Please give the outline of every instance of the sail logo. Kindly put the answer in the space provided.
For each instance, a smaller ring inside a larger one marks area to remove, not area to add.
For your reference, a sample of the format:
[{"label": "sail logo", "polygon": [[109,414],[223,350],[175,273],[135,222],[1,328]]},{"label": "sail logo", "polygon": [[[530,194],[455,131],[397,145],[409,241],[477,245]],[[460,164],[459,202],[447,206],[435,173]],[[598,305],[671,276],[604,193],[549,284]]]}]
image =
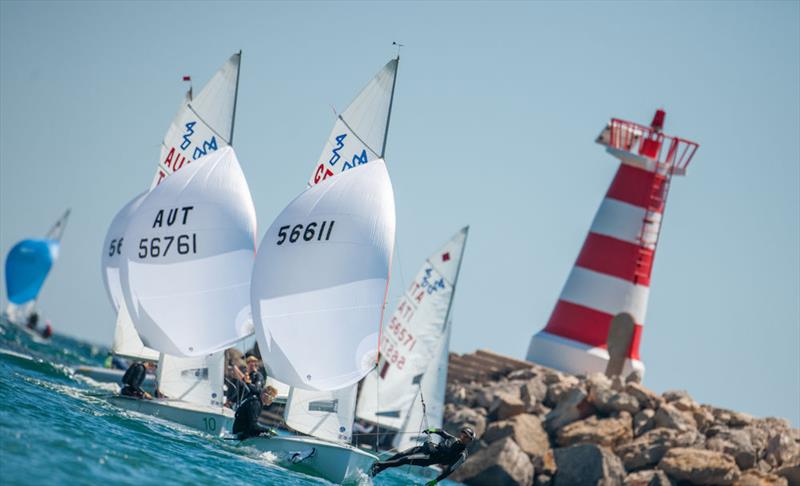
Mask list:
[{"label": "sail logo", "polygon": [[[336,144],[332,150],[330,157],[326,164],[332,168],[335,168],[338,162],[343,159],[341,152],[345,147],[345,141],[348,135],[347,133],[343,133],[335,137]],[[369,157],[365,148],[362,148],[360,153],[354,153],[349,161],[344,157],[344,163],[341,167],[341,172],[369,162]],[[325,163],[321,163],[316,169],[313,180],[314,185],[335,174],[330,168],[327,168]]]},{"label": "sail logo", "polygon": [[183,141],[180,146],[181,150],[186,150],[191,144],[191,137],[194,133],[194,126],[197,122],[193,121],[186,124],[185,127],[186,131],[183,136]]},{"label": "sail logo", "polygon": [[445,289],[445,284],[444,280],[441,276],[437,281],[433,281],[432,272],[432,268],[430,267],[425,270],[424,275],[420,284],[420,287],[427,291],[429,295],[435,292],[440,289]]}]

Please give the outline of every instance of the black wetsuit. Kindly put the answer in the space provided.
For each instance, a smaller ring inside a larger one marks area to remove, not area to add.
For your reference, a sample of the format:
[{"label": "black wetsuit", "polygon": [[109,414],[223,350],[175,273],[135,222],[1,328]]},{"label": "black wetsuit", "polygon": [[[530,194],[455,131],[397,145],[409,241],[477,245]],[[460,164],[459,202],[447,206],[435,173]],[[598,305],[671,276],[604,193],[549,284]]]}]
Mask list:
[{"label": "black wetsuit", "polygon": [[424,466],[437,465],[444,466],[442,473],[434,481],[440,481],[449,475],[466,460],[467,454],[465,445],[460,440],[441,429],[436,429],[430,432],[435,433],[443,439],[439,444],[429,441],[420,446],[415,447],[399,453],[389,458],[385,461],[377,462],[373,467],[373,476],[385,469],[406,465]]},{"label": "black wetsuit", "polygon": [[240,440],[265,434],[271,434],[272,432],[270,428],[263,426],[257,422],[262,409],[262,403],[258,394],[251,394],[240,404],[236,411],[232,431]]},{"label": "black wetsuit", "polygon": [[134,362],[126,371],[121,381],[123,385],[120,394],[125,396],[129,396],[137,398],[143,398],[145,393],[141,386],[144,381],[146,374],[146,369],[143,363],[139,362]]}]

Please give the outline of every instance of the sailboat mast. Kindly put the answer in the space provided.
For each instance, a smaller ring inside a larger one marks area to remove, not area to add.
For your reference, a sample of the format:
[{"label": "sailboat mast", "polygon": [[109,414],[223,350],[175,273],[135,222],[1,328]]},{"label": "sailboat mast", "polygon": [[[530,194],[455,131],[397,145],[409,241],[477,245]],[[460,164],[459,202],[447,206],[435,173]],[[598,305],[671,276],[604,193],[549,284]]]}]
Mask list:
[{"label": "sailboat mast", "polygon": [[239,81],[240,77],[241,60],[242,50],[240,50],[238,54],[239,56],[239,61],[237,66],[237,70],[236,85],[234,97],[234,102],[232,118],[230,135],[229,144],[233,145],[234,128],[236,116],[236,110],[238,98]]},{"label": "sailboat mast", "polygon": [[387,121],[384,136],[380,157],[385,159],[385,151],[388,138],[388,134],[391,116],[393,101],[397,77],[397,75],[399,68],[399,53],[396,58],[397,64],[393,80],[388,111],[387,117]]}]

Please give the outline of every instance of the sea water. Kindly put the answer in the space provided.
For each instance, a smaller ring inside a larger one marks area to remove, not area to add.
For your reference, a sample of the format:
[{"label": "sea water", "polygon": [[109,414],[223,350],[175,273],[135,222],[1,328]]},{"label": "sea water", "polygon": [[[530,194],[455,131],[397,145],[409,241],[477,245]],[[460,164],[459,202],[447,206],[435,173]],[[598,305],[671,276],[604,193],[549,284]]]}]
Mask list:
[{"label": "sea water", "polygon": [[[48,345],[36,343],[26,334],[9,325],[0,326],[0,485],[37,485],[128,484],[132,485],[179,484],[251,484],[288,486],[330,484],[323,480],[283,469],[272,463],[270,455],[236,446],[235,442],[213,437],[155,418],[118,409],[105,400],[111,394],[107,389],[97,388],[71,371],[79,365],[100,366],[108,351],[56,334]],[[386,486],[424,484],[425,480],[413,474],[413,467],[383,472],[374,479],[364,476],[358,484]]]}]

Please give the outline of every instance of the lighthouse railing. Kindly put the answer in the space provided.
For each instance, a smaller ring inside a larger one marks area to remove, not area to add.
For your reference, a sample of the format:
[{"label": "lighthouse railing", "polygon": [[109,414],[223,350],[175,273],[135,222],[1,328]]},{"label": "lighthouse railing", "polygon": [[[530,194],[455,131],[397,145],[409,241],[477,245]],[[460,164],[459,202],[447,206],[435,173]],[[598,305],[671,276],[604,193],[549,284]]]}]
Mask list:
[{"label": "lighthouse railing", "polygon": [[613,118],[609,123],[607,135],[602,135],[602,142],[617,150],[655,161],[661,170],[668,169],[672,175],[684,175],[699,145],[695,142],[665,134],[654,128],[619,119]]}]

